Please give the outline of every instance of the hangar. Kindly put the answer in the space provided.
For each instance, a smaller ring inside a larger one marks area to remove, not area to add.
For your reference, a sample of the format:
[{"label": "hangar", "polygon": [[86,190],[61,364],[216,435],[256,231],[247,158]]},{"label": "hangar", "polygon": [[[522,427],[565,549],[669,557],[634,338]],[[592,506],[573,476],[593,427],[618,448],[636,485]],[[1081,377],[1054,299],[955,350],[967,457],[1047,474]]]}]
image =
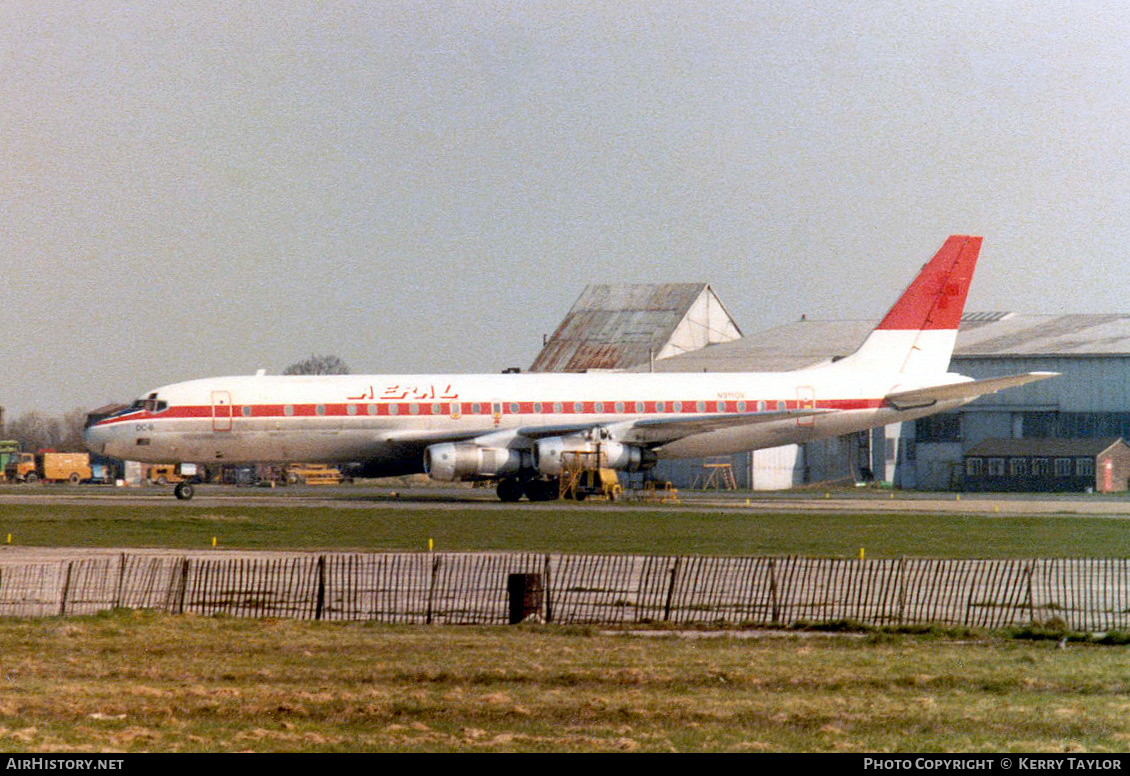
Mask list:
[{"label": "hangar", "polygon": [[[730,456],[724,461],[662,461],[656,474],[684,488],[705,481],[711,467],[726,466],[738,488],[781,489],[819,483],[872,479],[900,488],[960,490],[966,487],[965,454],[988,439],[1130,439],[1130,314],[1029,315],[1004,312],[968,312],[963,317],[950,369],[977,379],[1031,371],[1055,371],[1063,376],[983,397],[957,411],[845,437]],[[532,371],[585,371],[610,368],[631,371],[787,371],[842,357],[854,351],[875,325],[876,321],[822,321],[805,318],[745,337],[707,284],[606,284],[588,287],[534,362]]]}]

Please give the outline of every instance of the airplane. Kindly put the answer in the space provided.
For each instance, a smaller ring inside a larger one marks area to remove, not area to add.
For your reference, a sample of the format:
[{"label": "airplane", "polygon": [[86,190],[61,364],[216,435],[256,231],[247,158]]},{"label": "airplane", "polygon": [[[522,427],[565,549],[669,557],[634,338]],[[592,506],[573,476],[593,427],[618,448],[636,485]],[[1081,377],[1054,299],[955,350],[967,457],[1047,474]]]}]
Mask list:
[{"label": "airplane", "polygon": [[[1056,376],[1055,372],[1034,372],[977,380],[947,371],[982,237],[951,235],[855,353],[831,362],[782,373],[542,373],[440,375],[233,376],[185,381],[148,391],[127,407],[91,424],[83,434],[91,452],[119,459],[157,463],[177,461],[211,464],[310,461],[362,464],[361,476],[389,476],[423,472],[439,482],[494,480],[501,501],[557,499],[560,477],[580,459],[590,468],[644,471],[663,459],[708,457],[833,437],[954,409],[984,394]],[[191,481],[177,485],[177,498],[193,498]]]}]

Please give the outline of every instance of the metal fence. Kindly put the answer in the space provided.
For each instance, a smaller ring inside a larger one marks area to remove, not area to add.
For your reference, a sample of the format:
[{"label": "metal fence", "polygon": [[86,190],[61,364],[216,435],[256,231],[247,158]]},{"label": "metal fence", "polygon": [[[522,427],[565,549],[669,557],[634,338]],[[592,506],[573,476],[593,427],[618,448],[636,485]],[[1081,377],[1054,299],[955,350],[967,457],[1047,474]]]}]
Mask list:
[{"label": "metal fence", "polygon": [[405,623],[506,623],[509,617],[507,583],[510,574],[539,574],[541,594],[536,613],[545,621],[618,625],[644,623],[779,625],[849,619],[871,625],[943,624],[995,628],[1059,619],[1072,629],[1088,631],[1130,630],[1130,559],[953,560],[909,558],[862,560],[836,558],[568,555],[521,553],[419,553],[248,555],[201,557],[131,554],[0,566],[0,616],[39,616],[87,614],[118,607],[211,615]]}]

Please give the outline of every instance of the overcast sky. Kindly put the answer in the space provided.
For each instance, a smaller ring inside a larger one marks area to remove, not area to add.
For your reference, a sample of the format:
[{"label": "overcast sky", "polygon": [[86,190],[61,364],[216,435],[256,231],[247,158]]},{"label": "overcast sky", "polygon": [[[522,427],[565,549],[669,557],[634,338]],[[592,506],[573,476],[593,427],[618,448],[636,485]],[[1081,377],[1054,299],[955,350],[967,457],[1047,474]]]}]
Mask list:
[{"label": "overcast sky", "polygon": [[877,319],[950,233],[986,237],[969,309],[1029,312],[1129,312],[1130,168],[1130,17],[1123,2],[882,2],[323,2],[205,3],[8,0],[0,5],[0,300],[5,329],[0,402],[12,414],[34,409],[53,413],[129,400],[152,386],[197,377],[281,370],[312,352],[338,354],[357,372],[492,372],[529,363],[587,283],[709,281],[746,334],[800,317]]}]

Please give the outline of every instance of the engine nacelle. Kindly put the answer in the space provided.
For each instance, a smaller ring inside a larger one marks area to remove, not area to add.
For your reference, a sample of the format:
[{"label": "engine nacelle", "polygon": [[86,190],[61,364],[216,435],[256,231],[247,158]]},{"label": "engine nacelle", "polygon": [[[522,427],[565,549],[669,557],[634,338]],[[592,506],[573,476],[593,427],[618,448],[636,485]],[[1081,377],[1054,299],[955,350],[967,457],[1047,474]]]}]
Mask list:
[{"label": "engine nacelle", "polygon": [[432,479],[448,482],[492,478],[516,475],[524,468],[529,468],[529,452],[504,448],[486,447],[465,443],[446,443],[429,446],[424,452],[424,470]]},{"label": "engine nacelle", "polygon": [[656,461],[655,455],[649,450],[633,445],[608,440],[596,442],[581,436],[552,437],[536,441],[534,449],[534,459],[536,467],[541,474],[559,477],[566,467],[566,458],[575,453],[582,468],[607,468],[632,472],[652,467]]}]

